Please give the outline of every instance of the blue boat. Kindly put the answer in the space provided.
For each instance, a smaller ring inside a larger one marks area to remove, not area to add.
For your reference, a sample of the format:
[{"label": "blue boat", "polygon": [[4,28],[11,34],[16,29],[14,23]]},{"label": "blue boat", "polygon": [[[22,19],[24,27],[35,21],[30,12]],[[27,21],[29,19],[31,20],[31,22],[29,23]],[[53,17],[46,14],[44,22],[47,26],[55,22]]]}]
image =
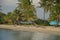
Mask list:
[{"label": "blue boat", "polygon": [[[56,25],[57,23],[56,21],[52,21],[48,23],[51,25]],[[58,22],[58,26],[59,24],[60,26],[60,22]]]}]

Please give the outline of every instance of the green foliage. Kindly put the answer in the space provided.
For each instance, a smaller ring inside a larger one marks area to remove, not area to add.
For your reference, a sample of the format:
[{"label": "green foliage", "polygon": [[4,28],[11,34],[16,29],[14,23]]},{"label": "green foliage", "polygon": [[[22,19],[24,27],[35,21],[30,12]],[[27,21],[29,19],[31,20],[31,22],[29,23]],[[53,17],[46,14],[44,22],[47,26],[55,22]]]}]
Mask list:
[{"label": "green foliage", "polygon": [[4,21],[4,16],[7,15],[1,12],[0,13],[0,24],[2,24],[6,21]]},{"label": "green foliage", "polygon": [[33,7],[30,0],[17,0],[19,1],[18,5],[17,10],[18,13],[16,14],[19,14],[18,20],[23,21],[31,21],[31,22],[35,20],[37,18],[35,12],[36,12],[34,6]]},{"label": "green foliage", "polygon": [[7,16],[4,16],[4,19],[5,23],[10,24],[12,23],[11,19],[12,17],[11,16],[11,12],[9,12],[5,15]]},{"label": "green foliage", "polygon": [[[41,9],[42,7],[44,11],[43,15],[44,21],[45,19],[45,13],[46,13],[51,10],[51,6],[49,5],[52,3],[48,3],[52,1],[48,0],[40,0],[40,2],[39,2]],[[44,23],[45,25],[45,20]]]},{"label": "green foliage", "polygon": [[19,2],[17,7],[14,11],[13,9],[13,12],[9,12],[4,18],[5,22],[9,24],[19,24],[17,23],[22,21],[25,22],[31,21],[31,22],[35,20],[37,18],[35,12],[36,12],[34,6],[33,7],[30,0],[18,0]]},{"label": "green foliage", "polygon": [[48,20],[47,22],[46,20],[44,24],[44,20],[39,19],[34,22],[39,25],[48,26],[49,24]]},{"label": "green foliage", "polygon": [[41,6],[42,7],[43,7],[45,12],[49,12],[48,11],[50,12],[50,16],[48,20],[50,21],[55,20],[58,22],[59,22],[60,16],[60,0],[40,0],[40,2],[39,2]]},{"label": "green foliage", "polygon": [[12,11],[14,12],[8,12],[8,13],[4,18],[5,22],[8,24],[16,24],[17,19],[18,15],[16,12],[16,10]]}]

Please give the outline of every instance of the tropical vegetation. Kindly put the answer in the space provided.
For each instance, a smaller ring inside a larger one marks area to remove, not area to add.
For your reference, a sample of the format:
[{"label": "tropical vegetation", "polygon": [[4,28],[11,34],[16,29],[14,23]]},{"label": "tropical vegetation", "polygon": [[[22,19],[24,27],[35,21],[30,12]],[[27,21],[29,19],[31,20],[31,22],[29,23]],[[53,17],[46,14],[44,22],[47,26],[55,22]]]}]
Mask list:
[{"label": "tropical vegetation", "polygon": [[4,22],[4,16],[7,15],[1,12],[0,13],[0,24],[4,24],[5,20]]},{"label": "tropical vegetation", "polygon": [[55,25],[58,26],[58,23],[60,19],[60,0],[40,0],[39,4],[42,5],[40,6],[44,8],[44,14],[45,16],[45,12],[50,12],[50,15],[48,20],[51,21],[55,20],[54,21],[56,20],[57,24]]},{"label": "tropical vegetation", "polygon": [[[52,21],[56,21],[57,23],[56,25],[57,27],[60,20],[60,0],[40,0],[39,2],[40,6],[38,6],[44,10],[44,15],[43,13],[44,17],[44,20],[40,19],[39,20],[36,14],[36,10],[34,5],[32,5],[33,1],[34,0],[18,0],[17,6],[18,5],[12,12],[8,12],[7,14],[0,12],[0,24],[19,24],[17,25],[24,24],[31,24],[44,25],[49,25],[49,22]],[[48,13],[49,11],[49,16],[48,20],[45,20],[45,14]]]}]

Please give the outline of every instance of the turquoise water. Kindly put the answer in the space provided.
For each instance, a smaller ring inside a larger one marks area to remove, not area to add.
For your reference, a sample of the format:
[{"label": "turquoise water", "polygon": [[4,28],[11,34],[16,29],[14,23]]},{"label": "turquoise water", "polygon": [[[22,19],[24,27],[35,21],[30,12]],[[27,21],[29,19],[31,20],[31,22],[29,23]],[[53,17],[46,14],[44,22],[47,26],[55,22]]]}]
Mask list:
[{"label": "turquoise water", "polygon": [[[56,21],[52,21],[48,24],[52,25],[56,25],[57,23]],[[58,26],[59,24],[60,26],[60,22],[58,22]]]},{"label": "turquoise water", "polygon": [[58,35],[54,35],[45,33],[35,32],[28,32],[24,31],[26,32],[20,31],[16,31],[8,30],[0,29],[0,40],[60,40],[60,36]]}]

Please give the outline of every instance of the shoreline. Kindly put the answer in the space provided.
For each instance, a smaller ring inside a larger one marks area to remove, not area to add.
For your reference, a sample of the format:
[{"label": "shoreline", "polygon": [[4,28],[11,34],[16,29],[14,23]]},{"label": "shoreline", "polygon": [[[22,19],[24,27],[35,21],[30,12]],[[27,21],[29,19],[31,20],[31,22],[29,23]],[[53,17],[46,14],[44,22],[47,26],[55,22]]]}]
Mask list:
[{"label": "shoreline", "polygon": [[5,29],[17,31],[23,31],[34,32],[38,32],[51,34],[60,35],[60,27],[48,26],[39,26],[39,27],[31,25],[0,25],[0,29]]}]

